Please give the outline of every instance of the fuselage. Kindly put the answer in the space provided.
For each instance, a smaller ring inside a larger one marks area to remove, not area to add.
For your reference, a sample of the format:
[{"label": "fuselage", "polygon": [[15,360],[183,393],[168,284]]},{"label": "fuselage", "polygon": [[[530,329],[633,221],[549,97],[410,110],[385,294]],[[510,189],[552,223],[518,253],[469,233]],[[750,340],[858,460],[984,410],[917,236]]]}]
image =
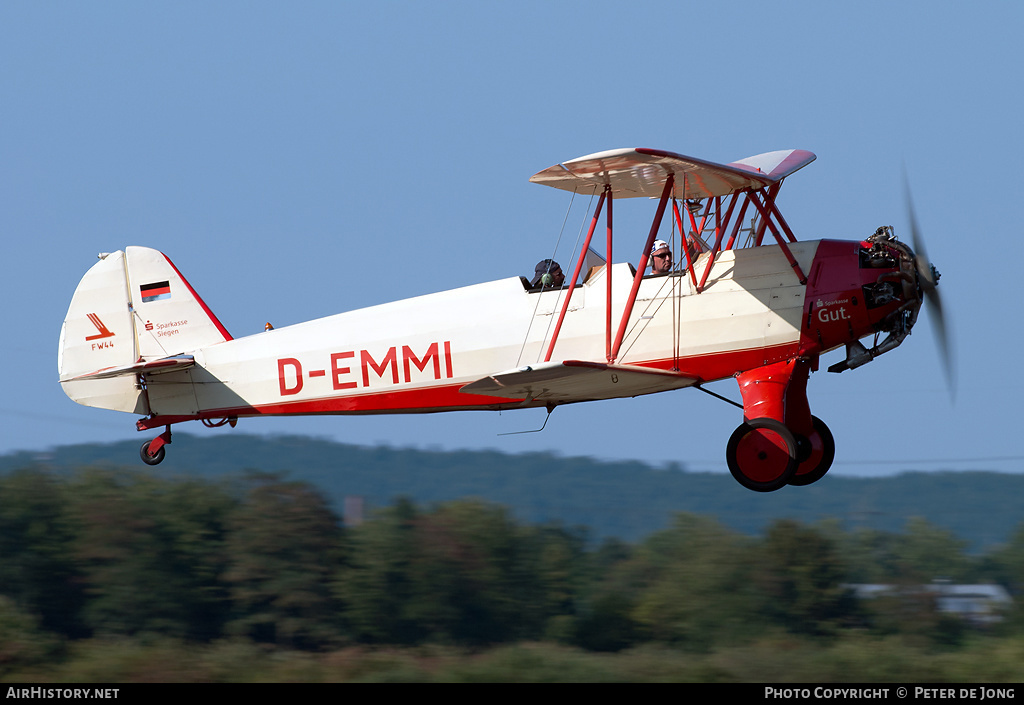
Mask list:
[{"label": "fuselage", "polygon": [[[543,360],[568,288],[529,292],[520,277],[514,277],[362,309],[212,345],[195,351],[195,368],[163,375],[148,388],[149,410],[158,417],[239,416],[278,414],[421,412],[518,406],[507,399],[458,392],[460,387],[485,376]],[[807,287],[799,282],[778,246],[720,252],[704,290],[698,295],[688,272],[643,278],[616,363],[673,370],[708,381],[792,356],[798,348]],[[607,355],[608,271],[602,266],[576,286],[551,359],[605,360]],[[633,268],[626,263],[611,267],[611,320],[617,327],[633,280]],[[818,242],[795,243],[789,247],[806,272],[811,270]],[[706,255],[696,261],[698,271]]]}]

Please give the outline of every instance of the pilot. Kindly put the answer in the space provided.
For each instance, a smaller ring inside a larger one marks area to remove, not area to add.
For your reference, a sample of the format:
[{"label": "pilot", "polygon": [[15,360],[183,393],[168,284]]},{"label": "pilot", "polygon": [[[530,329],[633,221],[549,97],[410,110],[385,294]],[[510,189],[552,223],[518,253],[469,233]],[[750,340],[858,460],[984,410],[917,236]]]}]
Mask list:
[{"label": "pilot", "polygon": [[671,251],[667,242],[660,240],[656,240],[652,246],[651,255],[651,265],[652,275],[664,275],[670,273],[673,264]]},{"label": "pilot", "polygon": [[559,288],[563,286],[565,280],[565,276],[557,262],[551,259],[544,259],[537,263],[535,270],[535,275],[531,283],[531,288],[538,289]]}]

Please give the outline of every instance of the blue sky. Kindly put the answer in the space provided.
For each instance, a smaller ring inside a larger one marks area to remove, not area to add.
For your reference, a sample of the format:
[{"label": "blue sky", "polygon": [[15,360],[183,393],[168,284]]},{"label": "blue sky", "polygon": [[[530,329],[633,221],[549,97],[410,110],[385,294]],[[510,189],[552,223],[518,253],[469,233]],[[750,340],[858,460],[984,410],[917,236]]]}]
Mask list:
[{"label": "blue sky", "polygon": [[[0,7],[0,160],[4,388],[0,398],[0,453],[91,440],[139,439],[133,416],[81,407],[66,398],[57,383],[56,354],[60,326],[76,284],[100,252],[141,244],[165,251],[235,336],[391,300],[528,272],[553,248],[567,205],[567,194],[528,183],[528,176],[559,161],[609,148],[649,146],[722,162],[783,148],[811,149],[819,160],[787,181],[778,202],[799,239],[860,238],[889,223],[909,240],[901,179],[905,165],[951,324],[960,378],[954,404],[945,386],[927,312],[903,347],[858,370],[833,376],[823,370],[842,355],[828,355],[808,386],[812,411],[828,423],[837,439],[837,475],[941,468],[1022,471],[1024,458],[1009,411],[1023,390],[1013,362],[1022,344],[1019,275],[1024,256],[1017,194],[1021,149],[1023,6],[1012,2],[952,3],[720,3],[593,2],[3,3]],[[497,435],[541,426],[544,411],[413,416],[242,420],[234,433],[303,433],[347,442],[445,448],[491,448],[681,463],[693,469],[725,471],[724,448],[741,412],[697,392],[685,391],[561,408],[541,434]],[[618,237],[644,238],[651,208],[631,203],[615,208]],[[175,429],[198,434],[231,433],[187,423]],[[710,388],[738,399],[735,382],[723,381]]]}]

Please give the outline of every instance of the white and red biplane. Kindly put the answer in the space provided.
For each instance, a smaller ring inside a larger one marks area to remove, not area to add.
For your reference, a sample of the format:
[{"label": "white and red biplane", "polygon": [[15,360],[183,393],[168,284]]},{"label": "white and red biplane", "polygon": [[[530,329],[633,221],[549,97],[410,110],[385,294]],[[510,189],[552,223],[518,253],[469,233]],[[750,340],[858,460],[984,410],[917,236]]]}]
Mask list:
[{"label": "white and red biplane", "polygon": [[[524,277],[513,277],[349,312],[234,339],[164,253],[139,246],[103,255],[77,286],[61,332],[58,364],[61,386],[79,404],[139,414],[137,429],[166,429],[141,447],[142,460],[151,465],[163,460],[173,424],[196,419],[210,426],[236,422],[238,418],[277,415],[408,413],[537,407],[650,394],[736,377],[742,397],[743,421],[727,443],[726,459],[733,476],[746,488],[764,492],[820,480],[834,460],[835,444],[829,428],[810,412],[805,385],[823,353],[845,345],[848,355],[830,371],[855,368],[898,346],[912,330],[925,295],[941,310],[935,289],[938,275],[922,253],[912,218],[913,250],[885,226],[863,241],[797,241],[775,203],[783,179],[816,159],[802,149],[773,152],[724,165],[659,150],[619,149],[585,156],[540,171],[530,181],[597,199],[570,278],[561,286],[532,287]],[[656,213],[636,264],[612,263],[613,202],[625,198],[658,198]],[[671,211],[671,245],[678,263],[667,275],[645,274],[665,212]],[[606,227],[604,258],[591,245],[603,214]],[[874,335],[870,349],[859,341]]]}]

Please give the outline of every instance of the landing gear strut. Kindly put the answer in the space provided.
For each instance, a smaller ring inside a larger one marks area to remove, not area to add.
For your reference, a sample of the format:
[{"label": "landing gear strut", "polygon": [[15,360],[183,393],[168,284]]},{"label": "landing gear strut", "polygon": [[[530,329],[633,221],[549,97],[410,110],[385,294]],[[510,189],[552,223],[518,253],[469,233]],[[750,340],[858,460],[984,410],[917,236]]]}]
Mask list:
[{"label": "landing gear strut", "polygon": [[161,463],[165,457],[166,451],[164,446],[171,443],[171,429],[169,424],[164,433],[150,441],[143,443],[140,449],[140,456],[144,463],[152,466]]}]

